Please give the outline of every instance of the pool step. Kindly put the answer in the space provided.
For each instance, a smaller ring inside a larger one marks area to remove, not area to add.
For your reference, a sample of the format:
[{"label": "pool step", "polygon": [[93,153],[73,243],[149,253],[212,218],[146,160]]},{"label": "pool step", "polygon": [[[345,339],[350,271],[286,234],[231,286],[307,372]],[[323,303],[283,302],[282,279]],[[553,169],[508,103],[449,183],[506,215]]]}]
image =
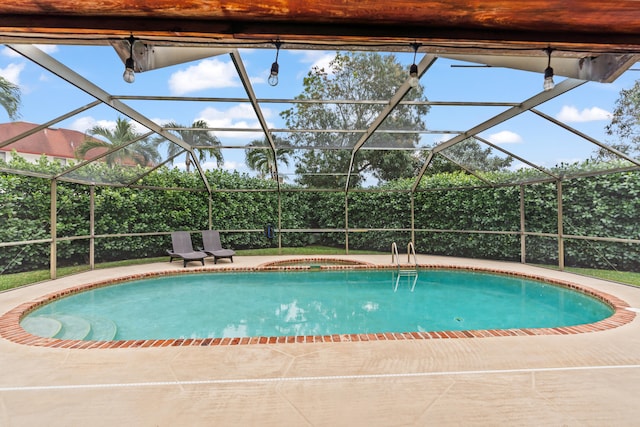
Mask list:
[{"label": "pool step", "polygon": [[26,316],[20,323],[22,328],[33,335],[50,338],[60,333],[62,326],[61,322],[52,318],[44,316]]},{"label": "pool step", "polygon": [[91,329],[90,323],[85,319],[80,317],[67,315],[54,315],[53,318],[60,321],[62,324],[62,330],[53,337],[61,339],[82,340],[86,338],[89,334]]},{"label": "pool step", "polygon": [[112,320],[104,318],[90,318],[91,329],[90,333],[86,338],[87,340],[100,341],[109,341],[114,340],[117,332],[117,328],[115,323]]},{"label": "pool step", "polygon": [[117,328],[114,322],[108,319],[100,318],[85,318],[76,316],[64,315],[50,315],[48,316],[28,316],[21,322],[21,326],[28,332],[34,335],[43,337],[76,340],[87,340],[106,341],[113,340],[117,332]]}]

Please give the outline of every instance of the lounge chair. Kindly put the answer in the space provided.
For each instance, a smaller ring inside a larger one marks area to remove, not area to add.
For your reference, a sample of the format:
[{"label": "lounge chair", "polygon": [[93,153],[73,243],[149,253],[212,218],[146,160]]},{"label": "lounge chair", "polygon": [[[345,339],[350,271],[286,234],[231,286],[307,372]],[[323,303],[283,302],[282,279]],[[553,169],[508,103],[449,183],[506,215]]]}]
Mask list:
[{"label": "lounge chair", "polygon": [[204,251],[194,251],[191,237],[189,232],[183,231],[171,232],[173,250],[166,250],[170,256],[170,263],[175,259],[182,259],[186,268],[187,262],[194,261],[201,261],[204,266],[204,258],[208,256]]},{"label": "lounge chair", "polygon": [[215,230],[206,230],[202,232],[203,250],[205,252],[210,256],[214,256],[214,264],[217,264],[217,260],[223,258],[229,258],[233,263],[233,257],[235,254],[234,250],[222,248],[220,240],[219,232]]}]

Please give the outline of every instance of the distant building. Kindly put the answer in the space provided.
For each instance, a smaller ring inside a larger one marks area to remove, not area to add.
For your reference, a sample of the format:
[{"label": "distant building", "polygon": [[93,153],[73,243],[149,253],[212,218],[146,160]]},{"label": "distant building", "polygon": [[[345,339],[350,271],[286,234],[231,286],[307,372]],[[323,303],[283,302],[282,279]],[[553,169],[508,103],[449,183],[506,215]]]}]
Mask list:
[{"label": "distant building", "polygon": [[[0,148],[0,159],[9,161],[14,150],[22,157],[30,162],[35,162],[44,154],[51,160],[57,160],[64,165],[71,161],[76,161],[75,152],[89,136],[82,132],[68,129],[63,129],[47,128],[30,135],[4,147]],[[25,122],[0,123],[0,144],[16,136],[34,129],[39,125]],[[91,157],[95,156],[93,149]]]}]

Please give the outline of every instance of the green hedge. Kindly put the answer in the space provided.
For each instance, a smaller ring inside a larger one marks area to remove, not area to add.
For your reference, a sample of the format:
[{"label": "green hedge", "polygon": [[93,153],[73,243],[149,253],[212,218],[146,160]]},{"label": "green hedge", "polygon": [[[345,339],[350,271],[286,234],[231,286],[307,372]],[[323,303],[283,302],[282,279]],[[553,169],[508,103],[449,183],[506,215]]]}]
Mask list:
[{"label": "green hedge", "polygon": [[[520,186],[439,191],[436,187],[464,187],[469,178],[461,174],[443,174],[425,178],[413,198],[417,252],[422,253],[516,261],[520,259]],[[283,184],[279,199],[274,182],[218,170],[206,172],[212,191],[212,227],[219,230],[224,245],[236,249],[261,248],[277,245],[277,239],[270,241],[262,234],[263,227],[270,223],[277,227],[280,203],[282,229],[345,229],[345,192],[306,192]],[[172,188],[160,190],[119,187],[95,187],[95,231],[96,235],[169,232],[176,230],[201,230],[209,228],[209,197],[197,174],[164,168],[146,177],[142,183],[146,186]],[[628,172],[563,181],[564,233],[574,235],[639,239],[640,174]],[[349,248],[388,251],[392,242],[397,242],[401,252],[405,251],[412,232],[393,229],[411,229],[411,194],[399,191],[375,192],[351,191],[348,196]],[[50,180],[0,172],[0,243],[50,238]],[[566,265],[580,267],[613,268],[630,271],[640,271],[640,247],[631,244],[578,240],[565,240]],[[89,187],[60,181],[57,186],[57,234],[59,238],[89,235]],[[170,246],[169,235],[155,236],[97,238],[96,262],[164,255]],[[553,234],[557,233],[557,192],[555,184],[524,185],[526,231]],[[0,273],[49,268],[49,244],[0,247]],[[301,233],[281,233],[283,246],[300,247],[312,244],[345,247],[345,234],[341,232]],[[527,262],[557,264],[558,243],[556,237],[528,236],[526,240]],[[58,241],[58,265],[88,264],[89,240]],[[412,182],[397,181],[384,187],[389,190],[406,190]],[[509,234],[443,232],[430,230],[478,230],[488,232],[514,232]],[[31,167],[35,170],[55,171],[56,165],[42,162]],[[246,189],[250,192],[230,192],[225,189]],[[194,232],[194,245],[199,246],[199,237]],[[197,188],[201,191],[186,191],[179,188]]]}]

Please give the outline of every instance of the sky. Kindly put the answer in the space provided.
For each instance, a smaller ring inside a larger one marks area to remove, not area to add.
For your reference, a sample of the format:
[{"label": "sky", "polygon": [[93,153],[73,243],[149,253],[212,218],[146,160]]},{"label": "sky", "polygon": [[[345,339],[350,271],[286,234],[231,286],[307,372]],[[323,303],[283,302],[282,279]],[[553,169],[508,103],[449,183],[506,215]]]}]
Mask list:
[{"label": "sky", "polygon": [[[124,67],[122,61],[111,46],[63,46],[41,45],[40,49],[113,95],[153,95],[191,97],[247,97],[229,54],[225,54],[136,74],[135,83],[125,83],[122,77]],[[460,66],[471,64],[439,58],[420,80],[430,101],[470,101],[521,102],[542,91],[543,73],[504,69]],[[593,145],[531,113],[526,113],[480,134],[484,138],[528,160],[545,167],[584,160],[596,150]],[[7,47],[0,50],[0,76],[18,85],[22,91],[21,120],[34,123],[46,122],[88,103],[95,99]],[[539,110],[602,142],[614,142],[605,131],[621,89],[632,87],[640,72],[627,71],[613,83],[588,82],[574,90],[538,106]],[[279,83],[276,87],[266,84],[276,48],[239,50],[257,98],[280,99],[292,98],[302,92],[303,79],[314,66],[326,67],[336,52],[287,50],[285,44],[277,56],[280,67]],[[225,102],[123,101],[158,124],[173,122],[189,125],[196,120],[204,120],[212,127],[239,128],[259,128],[258,120],[249,103]],[[437,107],[433,106],[424,119],[429,130],[464,131],[503,111],[507,107]],[[96,125],[113,126],[120,113],[106,106],[100,106],[83,112],[55,126],[84,132]],[[243,130],[217,133],[223,145],[242,147],[261,135]],[[220,167],[245,173],[251,172],[244,163],[244,149],[227,149],[222,151],[225,161]],[[264,117],[269,125],[278,128],[286,127],[279,113],[293,105],[284,103],[262,104]],[[420,145],[432,145],[450,138],[450,134],[425,134]],[[397,60],[408,69],[413,61],[413,53],[396,53]],[[0,122],[9,121],[5,111],[0,109]],[[174,166],[182,167],[183,159],[176,159]],[[204,167],[218,167],[212,160]],[[556,75],[556,85],[564,78]],[[418,54],[417,63],[423,55]]]}]

